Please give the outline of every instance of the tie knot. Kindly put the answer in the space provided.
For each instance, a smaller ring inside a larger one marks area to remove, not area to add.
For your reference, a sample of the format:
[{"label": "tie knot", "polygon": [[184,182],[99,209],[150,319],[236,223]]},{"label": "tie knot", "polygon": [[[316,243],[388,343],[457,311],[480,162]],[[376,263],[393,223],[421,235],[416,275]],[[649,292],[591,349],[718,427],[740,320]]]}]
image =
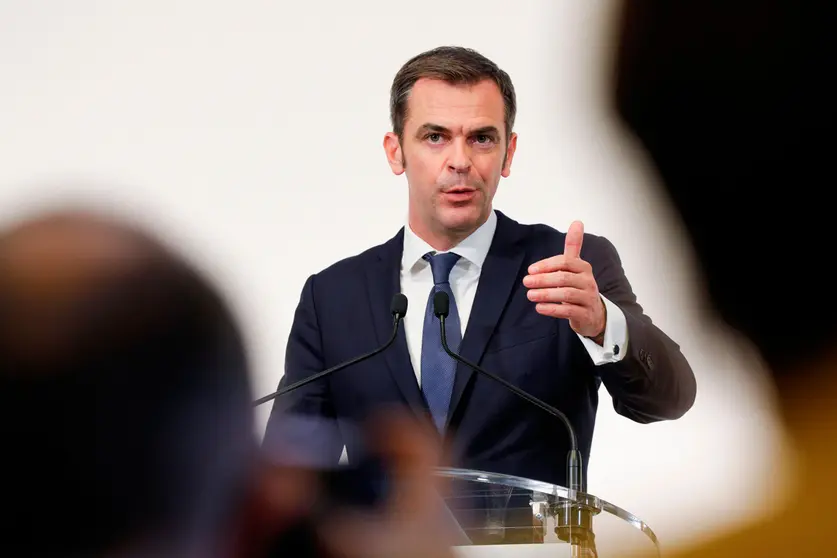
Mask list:
[{"label": "tie knot", "polygon": [[434,284],[439,285],[449,282],[449,276],[452,269],[461,256],[451,252],[439,254],[428,253],[422,257],[430,263],[433,276]]}]

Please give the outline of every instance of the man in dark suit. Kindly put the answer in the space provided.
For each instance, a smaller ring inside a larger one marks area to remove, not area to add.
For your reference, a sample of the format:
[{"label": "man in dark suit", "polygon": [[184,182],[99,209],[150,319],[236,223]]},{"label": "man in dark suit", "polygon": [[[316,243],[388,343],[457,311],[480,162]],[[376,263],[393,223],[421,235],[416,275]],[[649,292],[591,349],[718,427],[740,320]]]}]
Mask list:
[{"label": "man in dark suit", "polygon": [[[612,395],[617,412],[640,423],[679,418],[694,404],[696,380],[678,345],[652,324],[638,303],[612,244],[605,238],[584,233],[582,223],[574,223],[566,234],[544,225],[522,225],[491,207],[499,179],[509,175],[516,146],[514,90],[509,76],[488,59],[467,48],[443,47],[418,55],[404,65],[394,79],[391,94],[392,132],[385,135],[384,146],[393,173],[406,174],[409,187],[409,223],[390,240],[309,277],[304,285],[287,346],[284,386],[382,345],[392,333],[392,318],[388,310],[392,295],[403,291],[411,306],[395,345],[381,356],[314,383],[276,403],[266,432],[265,448],[287,456],[291,446],[300,458],[337,463],[345,444],[349,460],[356,460],[363,446],[351,427],[385,405],[406,406],[435,422],[458,465],[565,485],[569,438],[562,423],[462,365],[457,365],[441,348],[438,319],[432,313],[432,293],[443,289],[451,298],[448,334],[450,348],[566,413],[575,428],[586,470],[601,382]],[[303,417],[294,429],[276,418],[280,410]]]}]

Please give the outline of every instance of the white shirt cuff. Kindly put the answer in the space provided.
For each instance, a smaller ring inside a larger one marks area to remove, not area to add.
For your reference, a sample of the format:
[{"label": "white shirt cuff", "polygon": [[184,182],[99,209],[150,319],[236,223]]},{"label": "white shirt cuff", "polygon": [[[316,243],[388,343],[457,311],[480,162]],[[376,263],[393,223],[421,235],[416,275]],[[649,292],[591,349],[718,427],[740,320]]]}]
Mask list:
[{"label": "white shirt cuff", "polygon": [[625,315],[619,307],[600,294],[607,311],[607,317],[603,345],[599,346],[595,341],[586,337],[579,335],[581,341],[596,366],[609,363],[620,362],[628,352],[628,331]]}]

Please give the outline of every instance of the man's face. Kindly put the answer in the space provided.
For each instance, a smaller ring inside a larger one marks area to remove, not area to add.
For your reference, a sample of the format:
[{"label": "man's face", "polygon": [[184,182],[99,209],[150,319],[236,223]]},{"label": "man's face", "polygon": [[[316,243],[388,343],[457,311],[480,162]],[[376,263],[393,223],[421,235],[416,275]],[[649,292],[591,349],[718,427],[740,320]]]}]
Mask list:
[{"label": "man's face", "polygon": [[[514,134],[507,143],[504,119],[504,101],[499,88],[492,80],[485,80],[473,85],[452,85],[440,80],[420,79],[411,91],[401,142],[393,133],[387,134],[384,143],[390,165],[395,174],[406,173],[409,190],[409,219],[411,228],[431,244],[461,240],[487,220],[500,178],[509,176],[517,138]],[[447,246],[433,246],[445,250]]]}]

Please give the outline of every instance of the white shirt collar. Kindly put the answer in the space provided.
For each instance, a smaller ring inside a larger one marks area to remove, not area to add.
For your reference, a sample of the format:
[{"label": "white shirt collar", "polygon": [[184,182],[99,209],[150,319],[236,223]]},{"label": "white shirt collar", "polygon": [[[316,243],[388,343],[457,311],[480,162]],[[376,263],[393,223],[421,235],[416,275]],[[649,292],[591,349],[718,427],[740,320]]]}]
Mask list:
[{"label": "white shirt collar", "polygon": [[[481,268],[486,258],[491,245],[497,224],[497,218],[495,213],[492,209],[486,222],[461,242],[450,250],[477,267]],[[422,257],[429,252],[437,252],[430,245],[415,234],[407,223],[404,228],[404,237],[402,259],[401,265],[403,270],[409,270],[418,263],[422,261]]]}]

